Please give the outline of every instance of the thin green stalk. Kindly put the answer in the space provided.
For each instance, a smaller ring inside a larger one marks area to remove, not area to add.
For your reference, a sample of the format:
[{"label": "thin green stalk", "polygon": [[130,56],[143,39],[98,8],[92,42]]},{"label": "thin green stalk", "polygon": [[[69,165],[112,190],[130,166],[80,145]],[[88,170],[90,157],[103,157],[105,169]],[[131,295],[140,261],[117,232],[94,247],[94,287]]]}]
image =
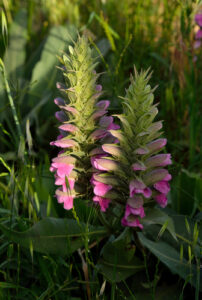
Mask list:
[{"label": "thin green stalk", "polygon": [[9,85],[7,80],[6,73],[6,72],[3,61],[2,61],[0,57],[0,67],[4,81],[5,85],[5,87],[8,98],[11,108],[13,116],[17,129],[20,140],[22,141],[24,140],[21,129],[19,121],[16,110],[15,106],[11,93]]}]

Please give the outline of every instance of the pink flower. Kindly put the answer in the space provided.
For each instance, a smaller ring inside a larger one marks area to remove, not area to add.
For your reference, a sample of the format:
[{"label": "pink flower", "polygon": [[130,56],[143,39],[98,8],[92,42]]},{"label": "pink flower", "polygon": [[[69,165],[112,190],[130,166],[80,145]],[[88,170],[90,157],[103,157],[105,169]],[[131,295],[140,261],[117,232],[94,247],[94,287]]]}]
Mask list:
[{"label": "pink flower", "polygon": [[198,39],[201,39],[202,37],[202,30],[200,29],[199,29],[195,36],[197,40]]},{"label": "pink flower", "polygon": [[[91,162],[92,166],[98,170],[103,171],[107,171],[111,170],[109,171],[117,170],[119,168],[118,163],[115,162],[115,161],[105,158],[101,158],[103,157],[102,153],[101,155],[97,155],[93,157],[91,157]],[[107,155],[108,154],[104,155],[106,157]]]},{"label": "pink flower", "polygon": [[129,220],[124,217],[123,217],[121,221],[121,222],[123,226],[134,227],[140,227],[138,228],[143,229],[143,226],[140,222],[138,218],[134,217],[131,219],[129,219]]},{"label": "pink flower", "polygon": [[194,43],[194,49],[197,49],[201,47],[201,41],[200,40],[196,40]]},{"label": "pink flower", "polygon": [[152,167],[165,166],[172,164],[171,158],[171,154],[159,154],[154,156],[153,156],[149,158],[146,160],[145,165],[150,168]]},{"label": "pink flower", "polygon": [[99,165],[98,160],[100,158],[104,156],[108,156],[104,154],[99,154],[97,155],[96,155],[92,157],[91,158],[91,163],[94,168],[98,170],[104,170],[105,172],[105,168],[103,168]]},{"label": "pink flower", "polygon": [[102,91],[102,85],[96,85],[96,91],[99,91],[97,92]]},{"label": "pink flower", "polygon": [[51,165],[50,171],[52,171],[52,172],[56,171],[58,176],[64,178],[65,176],[69,176],[74,167],[75,166],[71,164],[61,163],[54,163],[54,161]]},{"label": "pink flower", "polygon": [[64,106],[65,104],[65,102],[62,98],[58,97],[59,98],[55,98],[54,101],[55,104],[60,107],[60,106]]},{"label": "pink flower", "polygon": [[96,139],[100,139],[104,138],[108,136],[111,136],[110,132],[107,132],[112,129],[114,129],[115,130],[120,128],[120,126],[116,124],[113,123],[113,117],[108,116],[104,116],[100,118],[99,124],[100,128],[94,131],[91,135],[92,138]]},{"label": "pink flower", "polygon": [[195,21],[201,28],[202,26],[202,13],[198,13],[200,14],[196,14],[195,17]]},{"label": "pink flower", "polygon": [[170,187],[167,181],[160,181],[156,183],[155,182],[154,187],[155,189],[163,194],[167,194],[170,190]]},{"label": "pink flower", "polygon": [[98,202],[100,206],[101,211],[105,212],[109,205],[110,201],[110,199],[105,198],[98,196],[94,196],[93,199],[94,202]]},{"label": "pink flower", "polygon": [[67,121],[67,117],[65,113],[62,111],[58,111],[55,113],[55,117],[56,117],[58,121],[62,122]]},{"label": "pink flower", "polygon": [[145,166],[142,164],[138,163],[134,163],[132,166],[132,169],[135,171],[142,171],[146,170],[146,166]]},{"label": "pink flower", "polygon": [[50,143],[50,145],[52,145],[63,148],[67,148],[76,146],[78,144],[73,140],[65,138],[63,138],[58,140],[57,140]]},{"label": "pink flower", "polygon": [[105,193],[106,195],[108,191],[112,189],[112,187],[113,186],[109,185],[96,181],[94,181],[95,186],[94,189],[94,194],[97,196],[105,196]]},{"label": "pink flower", "polygon": [[75,126],[71,124],[64,124],[60,126],[59,125],[59,129],[64,130],[62,131],[74,132],[78,130],[79,129]]},{"label": "pink flower", "polygon": [[144,183],[137,180],[132,180],[129,185],[130,195],[131,199],[135,194],[143,194],[145,198],[150,198],[152,193],[151,189],[147,187],[146,186]]},{"label": "pink flower", "polygon": [[62,185],[62,188],[63,192],[67,192],[69,190],[67,189],[73,190],[74,188],[75,180],[73,179],[68,178],[64,177],[60,177],[56,176],[55,185]]},{"label": "pink flower", "polygon": [[92,116],[94,120],[95,120],[100,117],[106,114],[108,112],[105,110],[99,110],[95,112]]},{"label": "pink flower", "polygon": [[154,197],[158,204],[163,208],[167,205],[167,196],[166,198],[165,194],[159,194]]},{"label": "pink flower", "polygon": [[64,192],[60,189],[57,189],[56,192],[56,196],[59,204],[60,203],[64,203],[64,208],[68,210],[71,209],[72,209],[73,205],[73,202],[74,196],[69,194],[68,192]]},{"label": "pink flower", "polygon": [[103,100],[99,101],[96,105],[96,107],[100,108],[101,110],[105,110],[109,107],[110,103],[110,101],[108,100]]},{"label": "pink flower", "polygon": [[133,152],[140,155],[148,154],[147,153],[149,152],[148,149],[144,148],[138,148]]},{"label": "pink flower", "polygon": [[163,179],[165,181],[170,181],[172,178],[171,174],[168,173]]},{"label": "pink flower", "polygon": [[126,207],[125,214],[125,218],[126,218],[132,214],[132,215],[136,215],[141,217],[142,219],[145,215],[144,210],[143,206],[142,206],[138,208],[134,208],[127,204]]},{"label": "pink flower", "polygon": [[165,146],[167,142],[167,139],[163,138],[159,138],[161,139],[157,139],[147,144],[146,146],[149,150],[151,152],[159,150]]}]

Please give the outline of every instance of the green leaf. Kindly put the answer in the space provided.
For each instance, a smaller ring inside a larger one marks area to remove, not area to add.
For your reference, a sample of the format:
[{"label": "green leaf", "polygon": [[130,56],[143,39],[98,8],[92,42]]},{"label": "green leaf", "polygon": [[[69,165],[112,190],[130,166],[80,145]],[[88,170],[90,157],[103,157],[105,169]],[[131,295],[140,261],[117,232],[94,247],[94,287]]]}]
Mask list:
[{"label": "green leaf", "polygon": [[28,248],[33,247],[33,250],[39,252],[49,254],[55,254],[63,256],[65,255],[69,255],[84,245],[85,239],[89,239],[90,240],[95,239],[99,236],[105,235],[107,233],[103,227],[97,227],[87,224],[82,223],[78,224],[74,219],[69,219],[45,218],[26,231],[24,232],[19,232],[12,230],[5,226],[0,223],[0,229],[8,238],[14,242],[19,244],[24,247]]},{"label": "green leaf", "polygon": [[[20,79],[23,77],[24,69],[24,65],[26,57],[26,53],[27,31],[27,14],[25,10],[21,9],[16,15],[11,25],[9,32],[9,44],[5,52],[4,61],[5,68],[9,79],[16,83]],[[6,110],[7,106],[6,96],[3,77],[0,71],[0,111]],[[8,117],[8,114],[2,115],[1,113],[0,118],[1,120],[3,117]]]},{"label": "green leaf", "polygon": [[[155,300],[171,300],[169,299],[175,300],[179,300],[180,293],[180,289],[177,285],[169,286],[171,285],[167,285],[163,284],[165,285],[156,288],[155,293]],[[129,297],[128,300],[135,300],[133,299],[140,300],[146,300],[151,299],[151,292],[144,289],[140,289],[140,287],[138,290],[134,288],[135,293],[134,294],[135,298]]]},{"label": "green leaf", "polygon": [[61,54],[61,52],[65,50],[70,43],[71,42],[69,37],[70,35],[73,40],[75,36],[75,28],[72,26],[67,27],[65,26],[56,26],[51,29],[42,52],[40,61],[36,65],[33,71],[31,81],[31,87],[29,92],[30,94],[29,100],[28,100],[30,104],[34,102],[37,98],[41,99],[43,95],[50,93],[55,87],[58,75],[58,71],[56,67],[59,63],[57,56]]},{"label": "green leaf", "polygon": [[169,216],[160,210],[156,208],[151,208],[153,209],[145,209],[145,213],[146,215],[142,220],[143,227],[144,226],[149,226],[155,224],[163,225],[163,227],[166,223],[166,228],[170,233],[173,237],[173,238],[177,240],[175,232],[175,229],[173,221]]},{"label": "green leaf", "polygon": [[179,275],[180,276],[185,280],[191,275],[191,279],[189,281],[191,284],[195,286],[196,280],[197,269],[195,265],[187,263],[189,261],[184,258],[180,261],[180,256],[178,251],[173,247],[167,243],[163,241],[161,241],[155,242],[150,240],[142,233],[138,233],[138,237],[139,237],[141,243],[147,248],[163,263],[174,273]]},{"label": "green leaf", "polygon": [[26,50],[25,48],[27,40],[27,14],[26,10],[22,9],[16,14],[15,18],[13,23],[12,21],[11,27],[9,31],[9,46],[6,51],[4,59],[4,63],[5,65],[6,71],[9,77],[11,76],[13,80],[18,80],[23,77],[24,68],[24,64],[26,56]]},{"label": "green leaf", "polygon": [[101,251],[102,258],[99,261],[97,267],[100,272],[111,282],[119,282],[126,279],[133,274],[140,271],[145,268],[142,263],[138,258],[134,256],[135,252],[135,247],[131,243],[130,231],[127,227],[122,234],[117,238],[115,240],[114,236],[111,236],[108,242],[104,246]]},{"label": "green leaf", "polygon": [[172,202],[172,206],[175,211],[179,214],[189,215],[193,215],[195,212],[198,204],[200,207],[201,200],[198,199],[202,198],[201,190],[200,185],[201,187],[200,177],[199,175],[192,173],[189,172],[185,170],[182,170],[178,176],[172,184],[171,192]]}]

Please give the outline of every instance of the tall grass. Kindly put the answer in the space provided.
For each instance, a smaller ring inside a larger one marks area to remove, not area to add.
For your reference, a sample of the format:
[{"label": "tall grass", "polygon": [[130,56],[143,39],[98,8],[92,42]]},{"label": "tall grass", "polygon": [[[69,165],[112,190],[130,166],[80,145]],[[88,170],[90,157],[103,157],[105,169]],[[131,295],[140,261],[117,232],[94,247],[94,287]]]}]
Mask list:
[{"label": "tall grass", "polygon": [[[195,50],[193,46],[196,27],[193,16],[202,8],[202,1],[148,0],[143,1],[133,0],[118,1],[114,0],[83,0],[79,1],[61,0],[42,1],[38,0],[3,0],[0,5],[1,9],[1,23],[0,52],[1,60],[0,91],[1,102],[0,107],[0,212],[1,223],[17,231],[25,231],[44,217],[66,218],[70,216],[78,222],[88,221],[89,216],[96,224],[99,214],[92,212],[90,216],[84,207],[79,212],[67,213],[57,204],[54,195],[54,179],[49,171],[50,158],[55,154],[48,143],[56,137],[53,98],[57,93],[55,89],[55,82],[61,79],[55,69],[57,50],[62,50],[66,40],[70,43],[71,38],[66,34],[69,23],[77,26],[80,32],[89,36],[92,45],[95,49],[95,55],[101,56],[98,71],[106,71],[101,82],[105,88],[105,94],[112,102],[112,113],[121,112],[121,99],[116,96],[124,96],[130,72],[134,63],[138,69],[151,66],[153,70],[152,85],[159,85],[156,94],[160,107],[160,118],[165,120],[164,126],[168,140],[168,149],[172,154],[174,161],[171,171],[174,178],[170,203],[177,212],[195,217],[194,222],[201,221],[201,174],[201,154],[200,150],[202,142],[200,112],[201,108],[202,82],[202,53],[201,49]],[[100,251],[98,241],[88,244],[88,235],[84,235],[85,247],[70,257],[43,254],[34,252],[31,243],[29,250],[12,242],[2,234],[0,246],[0,299],[95,299],[149,299],[152,294],[153,299],[162,299],[162,286],[170,298],[199,299],[200,274],[198,272],[196,292],[190,288],[188,281],[183,282],[173,275],[149,253],[145,257],[145,263],[149,273],[140,276],[139,281],[145,292],[141,292],[135,281],[135,275],[119,283],[110,284],[95,267]],[[194,238],[191,244],[190,261],[195,260],[197,249]],[[19,40],[14,38],[15,26],[19,26],[18,34],[23,33]],[[22,49],[16,53],[15,48],[20,40]],[[99,220],[106,224],[106,218],[101,215]],[[70,36],[74,37],[75,31],[71,29]],[[50,67],[50,73],[42,73]],[[183,249],[180,254],[190,251]],[[191,201],[194,205],[188,210]],[[50,47],[46,48],[48,40]]]}]

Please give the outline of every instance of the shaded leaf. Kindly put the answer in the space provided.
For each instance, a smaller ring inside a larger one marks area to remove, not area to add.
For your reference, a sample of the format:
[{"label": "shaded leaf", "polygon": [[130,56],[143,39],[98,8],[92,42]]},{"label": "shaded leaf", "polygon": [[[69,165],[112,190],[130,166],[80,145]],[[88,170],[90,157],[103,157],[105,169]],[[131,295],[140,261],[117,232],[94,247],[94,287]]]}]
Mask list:
[{"label": "shaded leaf", "polygon": [[151,208],[153,209],[149,209],[145,210],[145,212],[146,216],[142,219],[142,224],[145,226],[149,226],[153,224],[157,224],[162,225],[166,224],[166,228],[170,233],[173,237],[174,239],[178,239],[176,237],[174,224],[172,219],[166,214],[159,209],[155,208]]},{"label": "shaded leaf", "polygon": [[185,280],[190,276],[191,278],[189,282],[193,285],[195,286],[197,269],[195,265],[191,264],[189,264],[187,260],[184,258],[180,261],[180,256],[178,251],[173,247],[167,243],[162,241],[155,242],[150,240],[142,233],[138,233],[138,237],[139,237],[141,243],[153,253],[154,255],[158,257],[160,261],[166,265],[173,273],[177,274]]},{"label": "shaded leaf", "polygon": [[102,258],[99,261],[97,267],[100,272],[110,281],[115,282],[119,282],[140,271],[145,268],[143,264],[138,258],[134,256],[135,252],[135,246],[131,244],[131,239],[129,231],[127,227],[122,234],[117,238],[115,240],[114,236],[111,236],[108,242],[104,246],[101,251]]},{"label": "shaded leaf", "polygon": [[34,251],[50,254],[65,255],[69,255],[79,248],[83,246],[85,238],[90,239],[95,239],[99,236],[105,235],[107,233],[103,227],[97,227],[80,223],[80,227],[74,219],[69,219],[45,218],[31,227],[31,228],[24,232],[18,232],[10,229],[4,225],[0,224],[0,228],[5,235],[14,242],[19,244],[27,248],[33,247]]}]

